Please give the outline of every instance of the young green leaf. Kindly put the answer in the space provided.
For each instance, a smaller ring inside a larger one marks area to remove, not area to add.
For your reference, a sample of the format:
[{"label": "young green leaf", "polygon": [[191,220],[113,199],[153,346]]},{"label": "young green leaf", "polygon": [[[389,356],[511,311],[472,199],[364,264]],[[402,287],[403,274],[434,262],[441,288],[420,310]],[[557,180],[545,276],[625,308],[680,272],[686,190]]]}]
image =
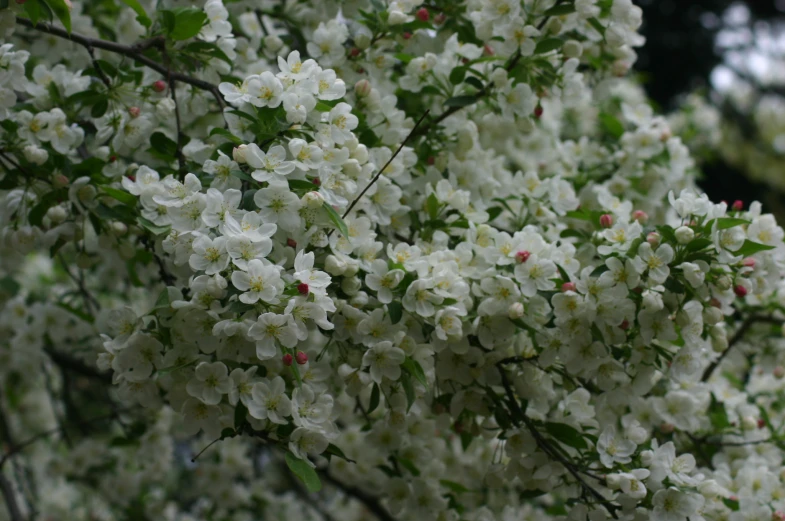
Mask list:
[{"label": "young green leaf", "polygon": [[305,484],[308,491],[312,493],[320,491],[322,486],[320,479],[314,468],[309,465],[308,463],[297,457],[292,453],[287,451],[285,458],[288,468]]},{"label": "young green leaf", "polygon": [[326,202],[324,202],[323,207],[327,213],[328,216],[332,222],[341,234],[345,237],[349,238],[349,233],[348,228],[345,222],[342,217],[338,214],[334,208]]}]

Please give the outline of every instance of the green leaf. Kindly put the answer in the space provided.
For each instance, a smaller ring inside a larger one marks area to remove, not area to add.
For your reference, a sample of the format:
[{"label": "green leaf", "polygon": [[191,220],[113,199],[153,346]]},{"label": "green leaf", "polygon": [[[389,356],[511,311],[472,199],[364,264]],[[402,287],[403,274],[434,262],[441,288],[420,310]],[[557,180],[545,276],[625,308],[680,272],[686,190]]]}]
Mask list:
[{"label": "green leaf", "polygon": [[401,375],[401,383],[404,389],[407,400],[407,412],[410,410],[416,398],[416,397],[411,379],[408,373],[404,372]]},{"label": "green leaf", "polygon": [[333,455],[350,462],[356,462],[353,460],[349,459],[339,447],[331,443],[330,443],[325,451],[325,454]]},{"label": "green leaf", "polygon": [[407,372],[413,376],[426,388],[428,387],[428,383],[423,369],[421,365],[415,360],[407,356],[402,366]]},{"label": "green leaf", "polygon": [[40,201],[31,209],[28,215],[28,220],[31,225],[36,226],[41,226],[44,217],[49,209],[60,201],[65,199],[67,196],[67,191],[64,189],[60,189],[49,192],[41,197]]},{"label": "green leaf", "polygon": [[707,414],[715,430],[721,431],[731,426],[724,404],[717,400],[712,392],[710,404]]},{"label": "green leaf", "polygon": [[242,140],[224,128],[217,127],[212,129],[209,135],[211,136],[215,135],[219,135],[227,139],[235,144],[242,144]]},{"label": "green leaf", "polygon": [[477,95],[464,95],[452,97],[446,100],[444,104],[445,107],[463,107],[474,104],[479,98]]},{"label": "green leaf", "polygon": [[464,493],[469,492],[469,489],[459,483],[452,481],[443,479],[438,482],[442,485],[456,493]]},{"label": "green leaf", "polygon": [[128,206],[135,207],[137,202],[137,197],[125,191],[105,186],[101,189],[108,195]]},{"label": "green leaf", "polygon": [[39,3],[40,0],[28,0],[23,6],[24,9],[31,22],[35,25],[38,23],[41,17],[41,7]]},{"label": "green leaf", "polygon": [[612,136],[617,139],[623,135],[625,131],[623,124],[614,116],[605,112],[599,113],[599,118],[603,128],[606,132]]},{"label": "green leaf", "polygon": [[686,250],[692,252],[699,251],[713,244],[712,240],[704,237],[700,237],[692,240],[686,245]]},{"label": "green leaf", "polygon": [[739,503],[738,499],[724,498],[722,498],[723,503],[727,506],[730,510],[735,512],[739,510]]},{"label": "green leaf", "polygon": [[[201,9],[193,8],[176,9],[168,12],[173,14],[173,20],[171,15],[165,15],[167,19],[165,22],[165,26],[170,38],[176,41],[189,39],[198,35],[202,27],[207,20],[207,16]],[[167,11],[163,11],[160,13],[167,13]]]},{"label": "green leaf", "polygon": [[720,230],[728,229],[736,226],[752,224],[750,220],[735,218],[729,217],[717,218],[717,228]]},{"label": "green leaf", "polygon": [[71,9],[65,0],[46,0],[48,5],[69,33],[71,32]]},{"label": "green leaf", "polygon": [[142,227],[151,233],[156,236],[161,235],[168,234],[171,229],[170,225],[163,226],[157,225],[151,221],[141,216],[137,216],[137,223]]},{"label": "green leaf", "polygon": [[368,414],[372,413],[378,406],[380,401],[380,391],[378,385],[374,383],[372,388],[369,405]]},{"label": "green leaf", "polygon": [[289,179],[288,183],[290,190],[295,191],[302,191],[306,192],[315,190],[319,187],[310,181],[304,180]]},{"label": "green leaf", "polygon": [[606,29],[597,18],[593,17],[587,20],[589,23],[594,29],[598,31],[598,33],[604,37]]},{"label": "green leaf", "polygon": [[546,38],[548,39],[541,40],[536,46],[534,53],[537,54],[541,54],[553,51],[559,49],[563,46],[564,40],[557,38]]},{"label": "green leaf", "polygon": [[135,11],[137,15],[137,21],[145,27],[148,28],[151,26],[152,22],[141,5],[138,0],[120,0],[125,4]]},{"label": "green leaf", "polygon": [[454,85],[459,85],[463,81],[467,71],[467,68],[464,66],[459,66],[452,70],[449,76],[449,81]]},{"label": "green leaf", "polygon": [[174,158],[176,154],[177,144],[171,139],[161,132],[155,132],[150,137],[150,144],[153,150],[165,157],[169,157]]},{"label": "green leaf", "polygon": [[486,210],[488,214],[488,222],[490,222],[494,220],[503,212],[503,208],[495,206],[496,207],[491,207]]},{"label": "green leaf", "polygon": [[584,450],[588,448],[586,441],[579,431],[569,425],[562,423],[549,422],[545,424],[545,430],[555,439],[564,444],[577,449]]},{"label": "green leaf", "polygon": [[168,290],[167,288],[164,288],[159,295],[154,305],[153,310],[162,309],[170,309],[170,302]]},{"label": "green leaf", "polygon": [[240,179],[251,182],[256,182],[250,175],[240,170],[232,170],[231,169],[230,174]]},{"label": "green leaf", "polygon": [[349,238],[349,233],[348,228],[345,222],[342,217],[338,214],[334,208],[325,201],[323,204],[323,206],[329,217],[332,222],[341,234],[345,237]]},{"label": "green leaf", "polygon": [[481,80],[473,76],[470,76],[464,79],[465,83],[479,90],[483,90],[485,87]]},{"label": "green leaf", "polygon": [[234,65],[232,61],[216,44],[202,41],[195,41],[190,43],[183,48],[183,51],[189,53],[205,55],[210,57],[219,59],[231,65]]},{"label": "green leaf", "polygon": [[318,475],[314,469],[308,463],[297,457],[292,453],[287,451],[285,458],[288,467],[306,486],[307,490],[312,493],[320,491],[322,486]]},{"label": "green leaf", "polygon": [[196,364],[199,360],[197,359],[190,361],[178,365],[170,366],[156,371],[158,375],[164,375],[186,367]]},{"label": "green leaf", "polygon": [[109,104],[107,98],[102,98],[97,101],[92,107],[90,113],[91,117],[96,119],[101,117],[107,112]]},{"label": "green leaf", "polygon": [[567,4],[562,4],[556,5],[547,10],[542,14],[545,16],[561,16],[565,15],[570,14],[576,11],[574,3],[569,3]]},{"label": "green leaf", "polygon": [[18,292],[21,287],[19,283],[10,276],[6,276],[0,279],[0,291],[11,297],[15,296]]},{"label": "green leaf", "polygon": [[408,459],[399,456],[397,459],[398,463],[411,473],[412,475],[416,477],[420,475],[419,469],[415,466],[413,462]]},{"label": "green leaf", "polygon": [[393,301],[388,304],[387,307],[390,318],[392,324],[396,324],[401,321],[403,310],[401,302],[397,301]]},{"label": "green leaf", "polygon": [[438,215],[441,208],[441,204],[435,194],[436,193],[431,193],[428,197],[426,201],[426,206],[429,217],[433,220],[437,218]]},{"label": "green leaf", "polygon": [[741,248],[733,253],[746,257],[762,251],[766,251],[771,250],[776,248],[773,246],[763,244],[754,242],[746,239]]},{"label": "green leaf", "polygon": [[234,426],[235,430],[239,432],[245,422],[248,411],[246,407],[242,402],[238,402],[235,409],[234,418]]},{"label": "green leaf", "polygon": [[9,0],[0,0],[0,9],[7,9],[9,6]]}]

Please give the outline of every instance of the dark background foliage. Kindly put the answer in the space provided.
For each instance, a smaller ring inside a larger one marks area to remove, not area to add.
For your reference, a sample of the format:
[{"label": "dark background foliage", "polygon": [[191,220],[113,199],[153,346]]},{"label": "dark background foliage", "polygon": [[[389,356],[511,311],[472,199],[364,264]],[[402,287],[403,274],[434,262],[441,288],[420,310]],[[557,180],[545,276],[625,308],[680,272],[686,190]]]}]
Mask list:
[{"label": "dark background foliage", "polygon": [[[751,29],[762,24],[774,25],[785,22],[785,0],[632,0],[644,10],[642,33],[647,39],[645,47],[638,49],[639,57],[636,68],[642,75],[647,93],[662,110],[671,110],[677,107],[680,98],[687,93],[708,85],[711,72],[723,61],[722,50],[715,45],[717,35],[727,23],[724,16],[729,8],[737,4],[744,4],[751,15],[746,23]],[[725,200],[729,202],[740,199],[747,203],[752,200],[765,200],[767,187],[749,180],[735,168],[718,159],[703,166],[704,176],[700,184],[713,201]],[[785,162],[783,162],[783,175],[785,175]]]}]

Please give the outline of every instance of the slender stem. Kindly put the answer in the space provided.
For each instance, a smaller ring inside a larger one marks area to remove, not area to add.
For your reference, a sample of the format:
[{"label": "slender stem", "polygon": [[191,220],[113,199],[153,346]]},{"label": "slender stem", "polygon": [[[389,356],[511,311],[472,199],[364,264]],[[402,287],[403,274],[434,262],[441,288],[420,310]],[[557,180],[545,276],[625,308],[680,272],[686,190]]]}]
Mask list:
[{"label": "slender stem", "polygon": [[376,498],[355,487],[347,485],[339,481],[324,470],[322,474],[326,481],[341,490],[347,495],[363,503],[368,510],[377,518],[381,521],[396,521],[395,518],[388,513]]},{"label": "slender stem", "polygon": [[429,112],[430,111],[426,110],[403,141],[390,158],[371,180],[361,192],[352,202],[342,216],[345,219],[364,195],[379,178],[386,169],[398,155],[409,140],[415,133],[417,129]]},{"label": "slender stem", "polygon": [[171,80],[182,82],[212,93],[222,110],[225,104],[217,85],[182,73],[169,73],[167,67],[141,54],[142,51],[154,46],[160,45],[160,39],[147,40],[136,45],[124,45],[113,42],[89,37],[76,33],[69,33],[50,24],[42,22],[34,24],[29,20],[18,16],[15,21],[21,25],[65,39],[72,41],[86,48],[102,49],[129,57],[138,63],[152,69]]},{"label": "slender stem", "polygon": [[701,378],[702,383],[708,381],[715,370],[729,353],[735,344],[741,340],[753,324],[760,322],[775,324],[783,324],[782,320],[769,316],[754,314],[747,317],[728,342],[728,347],[720,354],[718,358],[709,365],[705,370]]}]

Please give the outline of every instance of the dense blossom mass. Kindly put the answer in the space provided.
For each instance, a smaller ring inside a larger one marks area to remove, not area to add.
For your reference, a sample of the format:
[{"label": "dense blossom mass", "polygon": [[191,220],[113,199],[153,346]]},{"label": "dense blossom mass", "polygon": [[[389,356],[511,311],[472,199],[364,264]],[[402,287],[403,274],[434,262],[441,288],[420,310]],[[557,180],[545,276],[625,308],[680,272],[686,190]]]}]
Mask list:
[{"label": "dense blossom mass", "polygon": [[712,202],[695,187],[697,166],[679,135],[685,120],[657,115],[628,74],[640,45],[641,11],[628,0],[289,0],[208,0],[198,5],[185,0],[0,0],[0,440],[1,520],[234,520],[521,521],[525,520],[734,521],[785,519],[785,364],[782,333],[785,233],[757,202]]}]

